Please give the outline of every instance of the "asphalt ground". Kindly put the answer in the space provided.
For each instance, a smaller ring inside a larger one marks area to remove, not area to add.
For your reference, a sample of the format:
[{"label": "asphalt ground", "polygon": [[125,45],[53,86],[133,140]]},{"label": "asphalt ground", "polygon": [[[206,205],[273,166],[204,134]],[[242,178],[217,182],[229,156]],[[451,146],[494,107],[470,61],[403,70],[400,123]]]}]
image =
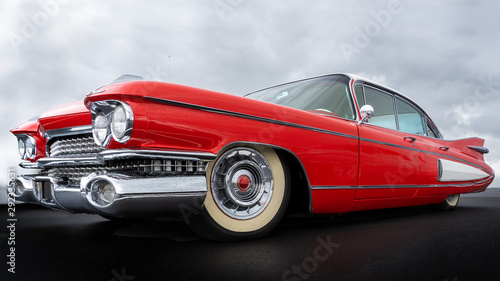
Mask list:
[{"label": "asphalt ground", "polygon": [[[462,196],[458,208],[450,212],[436,212],[425,206],[359,212],[347,214],[332,219],[328,217],[288,217],[268,236],[261,240],[235,243],[218,243],[200,238],[179,221],[146,221],[127,223],[114,223],[95,215],[65,213],[25,204],[16,206],[15,229],[8,227],[7,206],[1,207],[0,220],[0,280],[187,280],[442,280],[500,280],[500,189],[489,189],[485,193]],[[11,258],[14,245],[15,274],[8,271],[14,265],[7,263]]]}]

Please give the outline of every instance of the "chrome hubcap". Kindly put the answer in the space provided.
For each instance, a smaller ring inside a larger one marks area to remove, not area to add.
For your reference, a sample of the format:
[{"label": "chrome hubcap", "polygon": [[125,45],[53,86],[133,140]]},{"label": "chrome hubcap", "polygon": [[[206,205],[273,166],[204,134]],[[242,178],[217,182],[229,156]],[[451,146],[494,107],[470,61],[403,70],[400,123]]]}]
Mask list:
[{"label": "chrome hubcap", "polygon": [[254,217],[261,213],[267,206],[271,198],[273,186],[273,177],[269,164],[262,154],[253,149],[247,148],[236,148],[230,150],[223,154],[214,167],[212,175],[212,190],[215,202],[224,213],[233,218],[240,219],[249,219]]}]

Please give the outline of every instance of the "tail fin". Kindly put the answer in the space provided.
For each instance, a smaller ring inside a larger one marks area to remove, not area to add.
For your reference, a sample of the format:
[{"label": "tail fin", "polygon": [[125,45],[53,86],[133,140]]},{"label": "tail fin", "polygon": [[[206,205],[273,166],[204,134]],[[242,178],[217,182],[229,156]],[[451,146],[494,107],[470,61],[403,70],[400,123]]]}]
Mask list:
[{"label": "tail fin", "polygon": [[462,152],[463,153],[471,156],[479,160],[484,161],[484,154],[488,153],[489,151],[488,149],[484,147],[485,140],[480,138],[474,137],[472,138],[462,139],[458,140],[450,141],[455,149]]}]

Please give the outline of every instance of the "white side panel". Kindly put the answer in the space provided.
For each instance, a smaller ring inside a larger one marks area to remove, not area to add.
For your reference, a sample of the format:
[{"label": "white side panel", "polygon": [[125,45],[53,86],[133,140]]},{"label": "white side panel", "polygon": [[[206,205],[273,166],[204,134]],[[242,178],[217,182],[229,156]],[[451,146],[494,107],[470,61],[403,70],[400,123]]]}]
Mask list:
[{"label": "white side panel", "polygon": [[449,160],[440,159],[438,160],[440,169],[439,170],[438,180],[442,182],[459,181],[468,181],[481,179],[485,178],[489,176],[489,174],[479,169],[469,165]]}]

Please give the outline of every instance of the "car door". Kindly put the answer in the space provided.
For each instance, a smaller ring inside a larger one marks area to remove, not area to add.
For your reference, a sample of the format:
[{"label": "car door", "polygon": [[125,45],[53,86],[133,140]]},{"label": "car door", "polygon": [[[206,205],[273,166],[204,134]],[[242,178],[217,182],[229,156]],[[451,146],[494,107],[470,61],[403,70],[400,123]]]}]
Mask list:
[{"label": "car door", "polygon": [[360,150],[359,150],[359,176],[358,176],[358,189],[356,195],[356,201],[361,199],[401,198],[414,196],[418,189],[419,184],[419,155],[415,134],[406,128],[416,120],[401,113],[409,108],[403,108],[402,104],[400,113],[405,131],[399,130],[397,105],[401,103],[398,97],[387,91],[367,85],[359,85],[354,88],[360,108],[363,104],[370,104],[375,109],[373,117],[359,125]]}]

